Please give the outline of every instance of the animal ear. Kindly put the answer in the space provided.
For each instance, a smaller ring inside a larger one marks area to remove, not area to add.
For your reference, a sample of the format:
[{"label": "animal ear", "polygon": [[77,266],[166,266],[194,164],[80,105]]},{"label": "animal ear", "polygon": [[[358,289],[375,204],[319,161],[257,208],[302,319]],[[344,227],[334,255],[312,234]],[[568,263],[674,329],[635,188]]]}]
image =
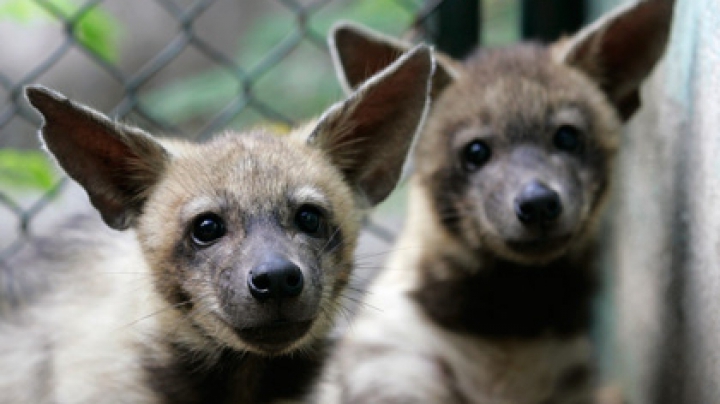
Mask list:
[{"label": "animal ear", "polygon": [[[369,78],[378,73],[388,66],[411,48],[412,46],[359,25],[347,22],[341,22],[333,27],[328,38],[329,46],[337,75],[345,91],[349,93],[356,89]],[[457,75],[453,67],[454,63],[451,58],[438,52],[434,52],[437,64],[432,83],[431,98],[439,95],[446,86],[452,82]]]},{"label": "animal ear", "polygon": [[643,0],[615,11],[584,29],[569,39],[556,44],[561,61],[582,71],[598,84],[615,106],[624,120],[629,119],[640,106],[639,87],[643,80],[647,77],[663,54],[670,30],[674,0]]},{"label": "animal ear", "polygon": [[44,121],[40,134],[45,147],[55,158],[61,167],[86,190],[92,203],[99,212],[106,224],[115,229],[124,229],[134,224],[134,220],[140,213],[149,193],[162,174],[169,157],[164,148],[150,136],[141,130],[116,123],[99,113],[87,107],[74,103],[58,93],[40,86],[26,87],[26,95],[31,104],[42,114]]},{"label": "animal ear", "polygon": [[341,170],[349,184],[354,187],[361,199],[373,206],[384,200],[394,188],[400,178],[405,160],[413,142],[414,136],[422,124],[429,102],[428,95],[434,64],[430,48],[420,45],[407,53],[379,73],[368,80],[344,101],[333,106],[323,115],[308,139],[308,143],[325,151],[334,165]]}]

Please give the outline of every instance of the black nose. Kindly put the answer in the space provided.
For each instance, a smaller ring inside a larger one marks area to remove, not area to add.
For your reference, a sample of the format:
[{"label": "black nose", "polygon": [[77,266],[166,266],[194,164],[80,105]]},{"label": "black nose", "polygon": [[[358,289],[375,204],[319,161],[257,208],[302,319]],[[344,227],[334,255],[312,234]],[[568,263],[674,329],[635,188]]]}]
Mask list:
[{"label": "black nose", "polygon": [[546,223],[554,220],[558,218],[562,212],[562,205],[559,195],[555,191],[538,181],[534,180],[523,188],[521,192],[515,199],[515,209],[517,216],[521,222],[527,225],[532,225]]},{"label": "black nose", "polygon": [[304,281],[302,273],[300,269],[297,265],[282,257],[273,255],[267,258],[251,270],[248,277],[248,286],[253,297],[259,300],[264,300],[274,298],[285,298],[296,297],[302,292]]}]

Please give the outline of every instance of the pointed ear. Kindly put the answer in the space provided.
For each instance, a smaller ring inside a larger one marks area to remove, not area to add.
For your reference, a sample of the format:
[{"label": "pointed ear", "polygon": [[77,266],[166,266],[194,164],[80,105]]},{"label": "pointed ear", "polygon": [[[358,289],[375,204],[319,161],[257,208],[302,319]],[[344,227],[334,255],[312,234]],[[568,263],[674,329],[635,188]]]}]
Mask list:
[{"label": "pointed ear", "polygon": [[143,131],[115,123],[103,115],[87,107],[74,103],[58,93],[40,86],[26,87],[26,95],[31,104],[42,114],[44,121],[40,134],[45,147],[56,159],[61,167],[86,190],[92,203],[109,226],[116,229],[124,229],[134,224],[152,187],[158,182],[168,160],[168,154],[162,146]]},{"label": "pointed ear", "polygon": [[555,46],[561,61],[582,71],[598,84],[615,106],[624,120],[629,119],[640,106],[639,87],[643,80],[649,75],[656,63],[663,55],[670,30],[674,0],[643,0],[626,7],[622,7],[597,21],[569,39],[559,42]]},{"label": "pointed ear", "polygon": [[[344,90],[349,93],[356,89],[369,78],[378,73],[388,66],[411,48],[412,46],[369,29],[349,22],[341,22],[333,27],[328,38],[329,46],[336,72]],[[439,95],[445,87],[453,81],[457,74],[453,66],[454,62],[447,56],[435,51],[435,57],[437,64],[432,83],[431,98]]]},{"label": "pointed ear", "polygon": [[422,124],[429,102],[428,94],[434,65],[430,49],[422,45],[415,48],[367,81],[345,101],[330,108],[320,119],[316,127],[308,139],[308,143],[325,151],[334,165],[340,169],[348,183],[354,188],[360,199],[372,207],[384,200],[394,188],[400,178],[405,160],[413,142],[414,136]]}]

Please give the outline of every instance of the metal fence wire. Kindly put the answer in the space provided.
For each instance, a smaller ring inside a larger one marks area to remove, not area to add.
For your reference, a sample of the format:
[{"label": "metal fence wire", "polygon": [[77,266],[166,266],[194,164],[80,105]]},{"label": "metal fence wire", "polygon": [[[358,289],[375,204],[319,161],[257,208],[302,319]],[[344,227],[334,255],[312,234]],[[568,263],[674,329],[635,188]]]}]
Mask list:
[{"label": "metal fence wire", "polygon": [[[69,68],[63,66],[71,54],[83,61],[75,76],[84,74],[80,69],[91,67],[94,75],[101,75],[108,84],[103,89],[93,88],[91,76],[76,91],[67,85],[61,90],[70,96],[99,109],[117,119],[128,120],[150,131],[197,138],[203,138],[232,126],[237,117],[248,112],[260,119],[280,125],[292,125],[297,119],[291,111],[279,109],[274,100],[256,92],[257,84],[263,77],[284,64],[290,64],[295,53],[303,46],[312,46],[327,58],[324,63],[330,65],[325,36],[313,23],[327,10],[339,6],[328,0],[305,1],[277,0],[271,5],[272,13],[282,13],[286,16],[285,34],[277,41],[268,45],[250,67],[227,45],[206,38],[196,22],[227,0],[202,0],[190,1],[158,0],[136,1],[115,7],[152,7],[159,15],[157,24],[165,24],[177,31],[151,54],[144,52],[141,60],[133,62],[139,68],[129,69],[122,58],[111,58],[92,47],[93,35],[102,36],[87,22],[102,12],[112,17],[111,0],[61,0],[11,0],[0,6],[0,29],[9,19],[1,14],[7,13],[10,6],[27,8],[30,3],[35,13],[42,12],[44,24],[53,25],[52,44],[46,44],[30,66],[26,63],[18,74],[14,61],[0,55],[0,148],[13,147],[13,139],[34,139],[39,123],[39,117],[24,100],[23,89],[27,84],[50,82],[56,70]],[[160,86],[153,80],[178,64],[189,51],[205,59],[224,75],[225,85],[232,88],[232,95],[225,100],[224,105],[215,106],[213,115],[201,122],[179,123],[163,116],[148,106],[147,94]],[[57,196],[63,192],[69,181],[62,178],[52,187],[41,192],[16,194],[0,187],[0,252],[0,266],[33,236],[35,219],[44,212],[53,210]],[[406,15],[399,32],[413,30],[423,36],[423,28],[443,1],[401,0],[386,0]],[[0,30],[0,45],[16,42],[22,47],[28,38],[2,35],[14,29],[6,25],[6,30]],[[269,2],[232,0],[238,13],[243,13],[243,7],[265,8]],[[393,233],[380,226],[370,223],[368,231],[387,242]],[[301,95],[288,90],[286,98],[298,97],[295,105],[302,103]],[[101,100],[101,107],[86,101],[94,91],[95,100]],[[113,102],[99,93],[104,91],[115,94]],[[125,22],[124,30],[134,31],[137,27]],[[237,27],[227,26],[213,28],[231,31]],[[19,148],[29,148],[27,141],[21,142]],[[331,75],[323,79],[336,81]],[[341,2],[347,7],[351,2]]]}]

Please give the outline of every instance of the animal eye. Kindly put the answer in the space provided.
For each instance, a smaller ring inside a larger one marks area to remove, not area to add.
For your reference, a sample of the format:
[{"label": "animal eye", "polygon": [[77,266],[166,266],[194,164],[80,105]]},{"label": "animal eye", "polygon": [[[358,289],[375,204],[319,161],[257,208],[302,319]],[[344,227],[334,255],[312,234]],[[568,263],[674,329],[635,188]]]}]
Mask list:
[{"label": "animal eye", "polygon": [[295,224],[301,231],[310,235],[317,235],[321,230],[323,218],[323,215],[319,209],[310,205],[302,205],[297,211],[295,215]]},{"label": "animal eye", "polygon": [[468,171],[474,171],[478,169],[490,159],[492,153],[490,147],[484,142],[480,140],[473,140],[464,147],[461,152],[461,158],[464,168]]},{"label": "animal eye", "polygon": [[558,149],[566,152],[575,153],[581,150],[582,146],[582,141],[579,129],[568,125],[563,125],[558,128],[554,136],[553,141],[554,146]]},{"label": "animal eye", "polygon": [[210,245],[211,243],[225,235],[226,231],[224,221],[217,215],[213,213],[206,213],[200,215],[193,221],[191,237],[193,242],[197,245],[202,247]]}]

